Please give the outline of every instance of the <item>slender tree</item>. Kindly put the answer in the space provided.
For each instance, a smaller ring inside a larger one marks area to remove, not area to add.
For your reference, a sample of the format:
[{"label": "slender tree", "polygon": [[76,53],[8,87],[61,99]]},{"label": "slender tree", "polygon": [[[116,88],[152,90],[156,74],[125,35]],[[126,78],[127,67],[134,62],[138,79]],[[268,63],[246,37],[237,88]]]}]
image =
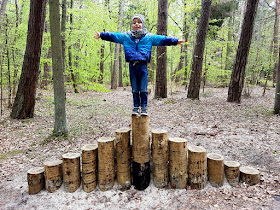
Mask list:
[{"label": "slender tree", "polygon": [[42,38],[44,29],[44,25],[46,8],[46,4],[47,0],[30,0],[30,10],[28,26],[27,40],[25,54],[22,69],[22,71],[15,100],[13,106],[11,114],[11,118],[23,119],[26,118],[32,118],[34,114],[35,98],[36,94],[36,90],[39,72],[39,67],[41,52]]},{"label": "slender tree", "polygon": [[52,59],[53,78],[54,90],[54,96],[55,112],[54,135],[64,135],[68,133],[66,124],[66,120],[65,101],[66,97],[64,87],[64,80],[62,54],[61,36],[60,25],[59,1],[60,0],[49,0],[49,4],[50,26],[51,37]]},{"label": "slender tree", "polygon": [[278,39],[279,29],[280,11],[280,0],[275,0],[275,7],[276,5],[275,12],[275,19],[274,26],[273,43],[274,67],[273,78],[273,82],[276,82],[277,73],[278,69],[278,59],[277,61],[278,53],[278,49],[279,51],[278,44]]},{"label": "slender tree", "polygon": [[1,4],[0,13],[0,24],[1,22],[6,9],[7,1],[8,0],[2,0]]},{"label": "slender tree", "polygon": [[245,14],[242,26],[242,30],[241,32],[239,44],[236,56],[233,70],[231,76],[231,80],[229,86],[227,102],[235,102],[240,103],[241,101],[241,96],[244,84],[245,76],[245,71],[247,63],[250,46],[252,37],[253,29],[259,0],[248,0]]},{"label": "slender tree", "polygon": [[[167,50],[166,46],[160,46],[162,47],[157,47],[157,62],[156,77],[155,98],[167,98]],[[168,0],[159,0],[158,3],[158,17],[157,34],[160,35],[167,35],[167,28],[168,8]]]},{"label": "slender tree", "polygon": [[[118,85],[117,82],[117,74],[119,66],[119,62],[120,46],[121,48],[120,44],[117,44],[116,42],[115,47],[114,60],[114,64],[111,76],[111,89],[116,89]],[[119,0],[119,14],[118,27],[118,31],[121,31],[123,22],[123,10],[124,0]]]},{"label": "slender tree", "polygon": [[195,48],[194,47],[192,66],[192,70],[190,78],[190,82],[189,84],[187,97],[193,99],[199,99],[199,94],[201,82],[201,78],[203,62],[203,58],[208,27],[210,12],[212,0],[203,0],[199,23],[198,30],[196,37]]}]

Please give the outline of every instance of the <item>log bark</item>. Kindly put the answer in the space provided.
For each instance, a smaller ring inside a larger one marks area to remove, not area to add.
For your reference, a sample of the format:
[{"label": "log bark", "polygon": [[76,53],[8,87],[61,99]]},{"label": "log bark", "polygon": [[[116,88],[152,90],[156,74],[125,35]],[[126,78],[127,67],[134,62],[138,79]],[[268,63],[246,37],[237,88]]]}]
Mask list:
[{"label": "log bark", "polygon": [[200,146],[189,146],[188,149],[188,181],[191,188],[192,189],[203,189],[206,185],[208,180],[207,175],[207,156],[205,148],[204,148]]},{"label": "log bark", "polygon": [[130,170],[131,172],[130,162],[131,164],[130,158],[131,154],[130,149],[130,128],[121,128],[117,130],[116,131],[116,138],[115,140],[116,144],[117,174],[117,182],[118,186],[121,190],[125,190],[130,188],[131,186],[131,175]]},{"label": "log bark", "polygon": [[137,190],[143,190],[145,189],[149,186],[150,180],[150,153],[149,130],[149,118],[148,116],[144,116],[132,115],[132,160],[133,158],[132,165],[132,174],[133,184]]},{"label": "log bark", "polygon": [[244,167],[240,167],[240,181],[243,182],[244,182],[249,185],[254,185],[259,183],[260,181],[260,174],[259,170],[256,169],[252,167],[246,166],[242,166]]},{"label": "log bark", "polygon": [[153,182],[155,186],[155,187],[160,188],[166,187],[168,184],[168,160],[169,156],[168,143],[168,133],[166,130],[160,129],[156,129],[152,131],[152,155],[153,175]]},{"label": "log bark", "polygon": [[101,191],[106,191],[112,189],[114,185],[115,177],[115,172],[114,151],[114,138],[106,137],[101,137],[98,141],[98,173],[99,187]]},{"label": "log bark", "polygon": [[82,184],[84,191],[88,193],[92,191],[96,188],[97,184],[97,163],[98,145],[96,144],[89,144],[87,145],[86,145],[81,148],[82,150]]},{"label": "log bark", "polygon": [[63,179],[64,187],[67,192],[75,192],[79,187],[81,182],[80,171],[80,154],[78,153],[67,153],[62,156],[63,158]]},{"label": "log bark", "polygon": [[216,187],[220,187],[223,185],[224,181],[224,157],[221,155],[213,153],[209,153],[208,155],[207,153],[207,160],[208,174],[209,182],[212,186]]},{"label": "log bark", "polygon": [[29,194],[36,194],[40,192],[45,187],[45,183],[44,168],[42,167],[34,167],[36,168],[31,168],[27,173],[27,178],[28,184]]},{"label": "log bark", "polygon": [[188,177],[187,170],[187,140],[183,138],[169,138],[169,165],[170,183],[172,188],[181,189],[185,189],[187,186],[187,181]]},{"label": "log bark", "polygon": [[240,169],[240,163],[235,161],[225,161],[224,164],[224,170],[225,176],[227,180],[227,181],[231,186],[235,186],[237,185],[239,181]]},{"label": "log bark", "polygon": [[44,163],[45,175],[45,186],[47,191],[50,192],[54,192],[58,189],[59,189],[63,182],[62,165],[62,160],[51,160],[53,161],[48,161]]}]

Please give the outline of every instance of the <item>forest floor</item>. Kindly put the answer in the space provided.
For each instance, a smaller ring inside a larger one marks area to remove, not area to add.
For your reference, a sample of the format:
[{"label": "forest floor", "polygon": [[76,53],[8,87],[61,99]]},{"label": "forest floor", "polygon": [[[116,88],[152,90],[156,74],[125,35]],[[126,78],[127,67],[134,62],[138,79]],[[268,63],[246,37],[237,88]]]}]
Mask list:
[{"label": "forest floor", "polygon": [[70,136],[57,138],[51,136],[54,123],[54,102],[52,90],[38,90],[35,111],[34,119],[14,120],[9,118],[10,110],[4,109],[0,122],[0,209],[45,209],[170,209],[280,209],[280,179],[280,117],[272,114],[275,88],[268,90],[263,98],[261,88],[254,88],[250,98],[242,98],[242,104],[230,103],[226,102],[227,94],[227,88],[207,88],[204,93],[200,93],[200,100],[188,100],[186,89],[179,87],[173,87],[173,92],[165,99],[153,99],[153,91],[149,98],[150,131],[159,128],[167,130],[169,137],[180,137],[189,139],[187,145],[201,145],[210,153],[217,153],[223,155],[225,159],[239,161],[242,166],[251,166],[260,170],[261,176],[260,184],[248,187],[245,183],[232,187],[226,183],[221,188],[214,188],[209,184],[202,190],[193,190],[189,189],[179,190],[168,187],[164,189],[156,189],[151,182],[149,187],[143,191],[138,191],[133,188],[125,191],[118,190],[116,186],[111,190],[102,193],[98,188],[90,193],[85,193],[81,186],[75,193],[67,193],[62,187],[54,193],[50,193],[44,190],[35,195],[28,195],[27,170],[33,167],[42,166],[45,161],[57,158],[68,152],[81,152],[81,147],[86,144],[95,142],[102,136],[114,136],[116,130],[122,127],[131,127],[132,94],[129,87],[110,92],[81,92],[75,95],[71,90],[67,91],[67,124]]}]

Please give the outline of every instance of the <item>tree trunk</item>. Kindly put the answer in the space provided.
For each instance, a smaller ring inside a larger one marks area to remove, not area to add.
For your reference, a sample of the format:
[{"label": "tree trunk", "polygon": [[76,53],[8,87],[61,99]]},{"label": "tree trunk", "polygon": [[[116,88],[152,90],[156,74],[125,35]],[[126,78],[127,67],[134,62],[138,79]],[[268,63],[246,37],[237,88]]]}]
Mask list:
[{"label": "tree trunk", "polygon": [[[2,0],[1,4],[0,13],[0,24],[2,22],[2,18],[5,12],[7,3],[7,0]],[[1,24],[0,27],[1,29]]]},{"label": "tree trunk", "polygon": [[232,186],[236,186],[238,184],[239,180],[240,170],[239,171],[240,167],[240,163],[235,161],[225,161],[224,164],[225,177],[226,177],[228,183]]},{"label": "tree trunk", "polygon": [[[44,71],[42,81],[40,87],[40,88],[45,89],[46,89],[49,83],[50,83],[50,79],[52,79],[50,77],[51,67],[48,62],[45,62],[44,65],[43,70],[44,68]],[[51,48],[51,46],[48,50],[48,52],[45,56],[45,58],[49,59],[50,58],[52,57]]]},{"label": "tree trunk", "polygon": [[231,80],[229,86],[227,102],[235,102],[240,103],[241,101],[241,96],[244,84],[245,76],[245,71],[247,63],[250,46],[251,42],[255,18],[257,10],[259,0],[248,0],[246,10],[245,16],[243,21],[241,34],[238,49],[236,56],[233,70],[231,76]]},{"label": "tree trunk", "polygon": [[29,194],[36,194],[38,193],[45,188],[45,180],[44,171],[44,167],[35,167],[37,168],[32,168],[29,170],[28,170],[27,174],[28,188]]},{"label": "tree trunk", "polygon": [[104,55],[105,57],[104,53],[105,49],[105,45],[103,44],[101,45],[100,54],[100,72],[99,81],[102,85],[103,82],[104,74]]},{"label": "tree trunk", "polygon": [[211,6],[212,0],[203,0],[201,13],[200,18],[196,40],[193,56],[192,66],[192,70],[190,78],[190,82],[189,84],[187,97],[193,99],[199,99],[199,94],[201,82],[201,78],[203,61],[203,57],[206,39],[210,13]]},{"label": "tree trunk", "polygon": [[207,163],[209,183],[214,187],[221,187],[224,183],[224,157],[218,154],[213,153],[209,153],[208,155],[207,153]]},{"label": "tree trunk", "polygon": [[[75,93],[79,93],[78,90],[75,76],[73,70],[72,53],[72,45],[69,45],[68,49],[69,65],[69,69],[72,83],[73,87]],[[73,15],[74,14],[70,13],[70,28],[69,37],[71,37],[72,28],[73,20]],[[73,0],[71,0],[70,3],[70,8],[73,9],[73,2],[74,4]]]},{"label": "tree trunk", "polygon": [[[280,112],[280,65],[278,65],[276,81],[275,99],[274,106],[274,114],[279,114]],[[279,58],[278,62],[280,63],[280,49],[279,52],[279,56],[278,60]]]},{"label": "tree trunk", "polygon": [[63,177],[62,164],[62,160],[51,160],[53,161],[48,161],[44,163],[45,175],[45,186],[47,191],[50,192],[54,192],[58,189],[59,189],[63,182]]},{"label": "tree trunk", "polygon": [[66,17],[67,11],[67,0],[63,0],[62,3],[62,7],[61,24],[61,34],[62,40],[61,38],[62,50],[62,56],[63,68],[64,73],[65,71],[65,63],[66,57],[65,59],[66,43],[65,37],[66,29],[66,25],[67,15]]},{"label": "tree trunk", "polygon": [[49,0],[50,27],[51,37],[52,59],[53,78],[54,90],[55,117],[54,130],[54,135],[64,135],[68,133],[66,123],[66,117],[65,104],[66,96],[64,86],[64,80],[62,56],[61,35],[60,31],[59,0]]},{"label": "tree trunk", "polygon": [[123,87],[122,77],[123,77],[122,62],[122,58],[121,51],[122,53],[122,49],[120,46],[119,57],[119,79],[118,83],[119,85],[117,86],[122,87]]},{"label": "tree trunk", "polygon": [[[167,50],[166,46],[160,46],[162,47],[157,47],[157,64],[156,77],[155,98],[167,98]],[[158,17],[157,34],[160,35],[167,35],[167,31],[168,5],[168,0],[159,0],[158,3]]]},{"label": "tree trunk", "polygon": [[[111,89],[116,89],[118,85],[117,82],[118,70],[119,66],[119,62],[120,46],[121,48],[120,44],[117,44],[116,42],[115,46],[114,63],[114,64],[111,76]],[[119,0],[119,14],[118,27],[118,31],[121,31],[123,23],[123,14],[124,0]]]},{"label": "tree trunk", "polygon": [[38,79],[41,50],[42,39],[44,28],[44,24],[46,8],[46,0],[30,0],[30,10],[28,28],[26,48],[22,69],[21,75],[15,100],[13,106],[11,114],[11,118],[23,119],[26,118],[32,118],[34,114],[35,99],[36,93],[36,88]]},{"label": "tree trunk", "polygon": [[243,182],[244,182],[249,185],[254,185],[259,183],[260,181],[260,174],[259,170],[256,169],[248,166],[243,166],[241,167],[240,168],[240,181]]},{"label": "tree trunk", "polygon": [[280,10],[280,0],[275,0],[276,7],[274,28],[273,43],[273,49],[274,65],[273,80],[274,84],[276,81],[278,65],[278,59],[277,61],[278,53],[278,49],[279,51],[278,44],[278,40],[279,28]]}]

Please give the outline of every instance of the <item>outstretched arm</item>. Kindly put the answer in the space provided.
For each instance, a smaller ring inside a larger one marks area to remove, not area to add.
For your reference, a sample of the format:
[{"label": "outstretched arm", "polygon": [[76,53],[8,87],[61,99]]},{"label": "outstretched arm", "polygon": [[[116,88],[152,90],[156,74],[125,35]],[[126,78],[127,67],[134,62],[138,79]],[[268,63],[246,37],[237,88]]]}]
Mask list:
[{"label": "outstretched arm", "polygon": [[109,41],[117,43],[122,44],[123,42],[124,35],[121,33],[116,33],[104,32],[98,33],[100,32],[96,32],[96,34],[94,36],[95,39],[97,39],[101,38],[103,40]]}]

